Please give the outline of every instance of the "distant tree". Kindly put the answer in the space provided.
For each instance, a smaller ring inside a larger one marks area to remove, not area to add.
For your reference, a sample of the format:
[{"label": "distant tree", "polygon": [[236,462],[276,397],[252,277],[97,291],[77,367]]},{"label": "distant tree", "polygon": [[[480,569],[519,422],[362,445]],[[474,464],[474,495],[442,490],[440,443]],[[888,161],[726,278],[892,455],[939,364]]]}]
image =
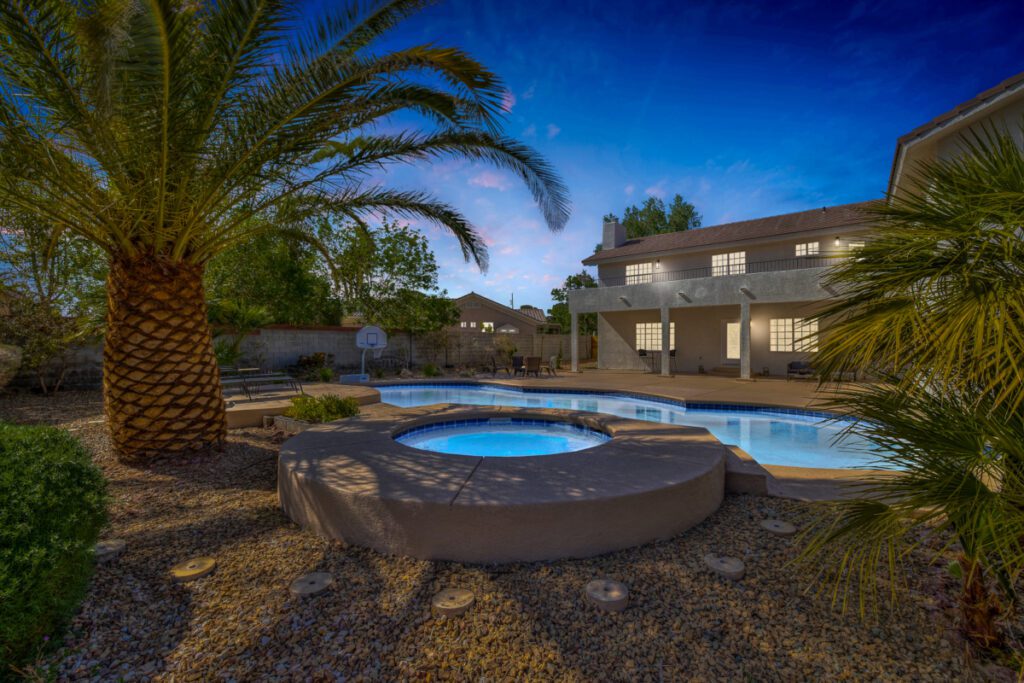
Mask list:
[{"label": "distant tree", "polygon": [[612,213],[607,213],[603,218],[603,222],[618,222],[619,218],[616,214]]},{"label": "distant tree", "polygon": [[[626,238],[631,239],[662,233],[686,230],[701,227],[702,217],[693,204],[686,201],[677,193],[668,207],[663,200],[657,197],[649,197],[639,206],[632,206],[625,208],[621,222],[626,229]],[[608,214],[605,219],[614,218],[614,214]]]},{"label": "distant tree", "polygon": [[[569,331],[571,326],[571,316],[568,305],[568,292],[572,290],[597,287],[598,283],[592,275],[585,270],[567,277],[562,287],[551,290],[551,297],[556,302],[548,311],[548,321],[562,326],[563,331]],[[579,335],[591,335],[596,333],[597,326],[596,313],[585,313],[579,315]]]},{"label": "distant tree", "polygon": [[426,293],[414,290],[402,290],[394,295],[386,306],[377,311],[376,316],[367,321],[388,329],[404,331],[408,337],[407,364],[412,366],[414,339],[421,336],[428,336],[432,333],[457,323],[461,313],[457,304],[447,296],[447,292],[443,290],[438,293]]},{"label": "distant tree", "polygon": [[415,229],[393,222],[385,222],[378,227],[335,231],[336,237],[329,242],[337,283],[346,313],[359,313],[367,323],[384,326],[386,321],[395,317],[393,309],[402,308],[409,300],[408,292],[427,293],[436,292],[438,285],[438,265],[426,237]]},{"label": "distant tree", "polygon": [[297,325],[331,325],[340,323],[342,315],[342,300],[335,291],[329,269],[321,254],[308,243],[271,233],[262,235],[216,256],[207,267],[204,282],[211,310],[220,302],[227,301],[266,309],[268,322]]}]

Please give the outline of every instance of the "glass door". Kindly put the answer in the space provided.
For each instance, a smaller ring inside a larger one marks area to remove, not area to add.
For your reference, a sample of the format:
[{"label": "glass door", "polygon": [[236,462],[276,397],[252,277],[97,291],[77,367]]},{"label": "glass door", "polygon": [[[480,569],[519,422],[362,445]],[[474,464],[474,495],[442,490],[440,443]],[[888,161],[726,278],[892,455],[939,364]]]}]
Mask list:
[{"label": "glass door", "polygon": [[729,321],[724,323],[724,360],[725,364],[738,364],[740,357],[740,322],[736,321]]}]

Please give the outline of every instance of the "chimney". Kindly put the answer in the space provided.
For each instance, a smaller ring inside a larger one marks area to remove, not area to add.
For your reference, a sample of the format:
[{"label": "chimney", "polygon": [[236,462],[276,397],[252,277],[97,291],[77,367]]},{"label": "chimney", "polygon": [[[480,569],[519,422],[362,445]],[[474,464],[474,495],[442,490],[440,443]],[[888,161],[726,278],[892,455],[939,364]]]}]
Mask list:
[{"label": "chimney", "polygon": [[613,249],[622,245],[625,241],[625,227],[616,221],[606,221],[603,225],[603,233],[602,250],[608,250]]}]

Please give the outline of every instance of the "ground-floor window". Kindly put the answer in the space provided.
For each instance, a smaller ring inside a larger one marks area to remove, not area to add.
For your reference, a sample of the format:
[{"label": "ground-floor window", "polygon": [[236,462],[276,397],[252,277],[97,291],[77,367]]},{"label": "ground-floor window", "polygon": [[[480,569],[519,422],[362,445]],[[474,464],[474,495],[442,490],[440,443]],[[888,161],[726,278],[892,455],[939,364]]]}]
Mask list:
[{"label": "ground-floor window", "polygon": [[[660,351],[662,343],[662,325],[659,321],[655,323],[636,323],[636,349],[641,352],[652,351]],[[669,323],[669,350],[675,351],[675,323]]]},{"label": "ground-floor window", "polygon": [[816,352],[818,348],[818,321],[799,318],[772,318],[770,322],[770,352]]}]

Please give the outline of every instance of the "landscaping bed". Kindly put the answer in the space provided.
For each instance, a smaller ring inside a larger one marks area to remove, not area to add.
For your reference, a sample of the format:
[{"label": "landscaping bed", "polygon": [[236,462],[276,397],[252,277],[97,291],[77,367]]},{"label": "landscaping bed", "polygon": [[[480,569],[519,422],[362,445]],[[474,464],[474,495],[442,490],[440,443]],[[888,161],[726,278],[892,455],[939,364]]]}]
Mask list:
[{"label": "landscaping bed", "polygon": [[[226,452],[214,458],[136,468],[116,463],[103,426],[99,393],[68,393],[54,399],[21,396],[0,398],[0,418],[58,423],[72,431],[92,452],[109,483],[111,536],[127,540],[127,551],[115,561],[99,566],[61,652],[39,663],[39,674],[65,679],[251,680],[262,675],[319,680],[427,680],[756,680],[947,680],[965,678],[964,645],[955,631],[952,581],[943,568],[914,557],[905,601],[899,614],[869,623],[831,609],[789,565],[797,542],[763,532],[758,522],[776,515],[800,525],[817,513],[811,503],[732,495],[709,520],[673,540],[590,559],[488,567],[395,558],[317,538],[290,523],[278,508],[275,479],[279,435],[263,429],[232,430]],[[619,614],[598,613],[584,600],[583,585],[598,576],[623,581],[631,590],[631,607]],[[471,588],[477,602],[464,616],[449,620],[430,615],[430,598],[442,588]],[[219,564],[214,574],[192,583],[173,584],[167,572],[176,562],[200,555],[214,556]],[[701,558],[710,552],[739,556],[747,563],[747,576],[735,584],[706,571]],[[332,590],[315,598],[293,598],[287,587],[299,574],[328,571],[336,580]]]}]

